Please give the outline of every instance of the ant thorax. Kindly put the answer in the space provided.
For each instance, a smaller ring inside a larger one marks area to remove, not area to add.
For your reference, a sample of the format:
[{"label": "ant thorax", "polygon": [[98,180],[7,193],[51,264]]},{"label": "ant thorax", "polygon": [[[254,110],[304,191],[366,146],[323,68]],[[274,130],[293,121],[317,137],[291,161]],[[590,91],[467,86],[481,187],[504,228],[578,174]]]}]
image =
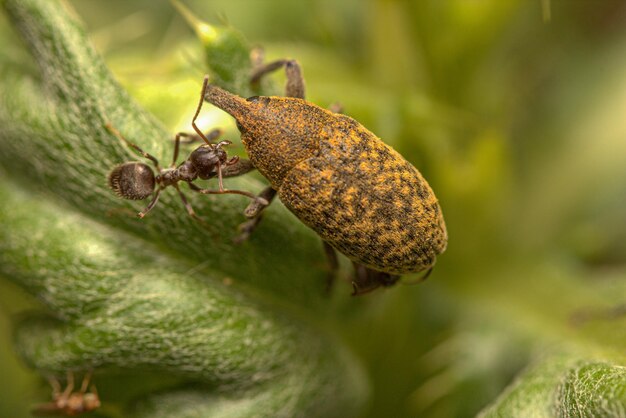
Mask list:
[{"label": "ant thorax", "polygon": [[156,183],[160,185],[161,187],[165,187],[173,185],[180,181],[190,182],[194,180],[198,177],[196,171],[189,161],[185,161],[179,166],[175,168],[170,168],[162,169],[156,177]]}]

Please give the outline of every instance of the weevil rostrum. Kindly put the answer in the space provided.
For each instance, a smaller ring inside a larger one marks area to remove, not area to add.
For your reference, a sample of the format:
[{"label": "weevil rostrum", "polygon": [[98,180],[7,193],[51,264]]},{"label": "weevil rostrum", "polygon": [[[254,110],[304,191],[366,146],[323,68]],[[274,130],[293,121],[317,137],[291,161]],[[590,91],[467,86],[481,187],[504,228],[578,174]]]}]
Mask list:
[{"label": "weevil rostrum", "polygon": [[[299,64],[293,60],[280,60],[264,64],[258,61],[250,79],[253,84],[272,71],[284,68],[287,76],[286,97],[258,96],[245,99],[204,81],[204,99],[235,118],[244,145],[251,162],[271,185],[258,196],[269,202],[277,194],[286,207],[322,238],[332,266],[336,268],[337,262],[333,249],[345,254],[355,264],[354,294],[362,294],[381,286],[392,286],[402,274],[425,272],[424,279],[430,272],[438,256],[447,248],[447,232],[440,206],[430,186],[417,169],[397,152],[352,118],[320,107],[305,100],[305,86]],[[245,214],[250,220],[242,225],[242,238],[246,238],[258,223],[262,212],[268,206],[254,201],[246,209]]]}]

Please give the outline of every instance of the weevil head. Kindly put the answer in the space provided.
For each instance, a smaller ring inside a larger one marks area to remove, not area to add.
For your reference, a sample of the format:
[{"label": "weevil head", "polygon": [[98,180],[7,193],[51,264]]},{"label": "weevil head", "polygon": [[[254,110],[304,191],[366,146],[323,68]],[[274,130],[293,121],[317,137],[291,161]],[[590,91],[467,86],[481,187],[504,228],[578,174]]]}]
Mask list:
[{"label": "weevil head", "polygon": [[153,193],[155,186],[155,176],[151,168],[147,164],[136,162],[128,162],[119,165],[112,169],[108,176],[108,185],[117,195],[125,199],[134,200],[141,200],[146,198]]},{"label": "weevil head", "polygon": [[245,99],[209,84],[205,99],[233,116],[241,133],[241,139],[253,164],[275,187],[279,187],[287,173],[298,163],[315,155],[319,146],[319,138],[330,123],[328,119],[331,113],[301,99],[288,97],[256,96]]},{"label": "weevil head", "polygon": [[278,125],[276,119],[278,115],[284,115],[285,113],[276,108],[276,102],[279,98],[264,96],[254,96],[246,99],[231,93],[213,85],[208,85],[205,97],[206,100],[228,113],[235,118],[238,128],[243,136],[244,143],[248,139],[264,135],[274,126]]}]

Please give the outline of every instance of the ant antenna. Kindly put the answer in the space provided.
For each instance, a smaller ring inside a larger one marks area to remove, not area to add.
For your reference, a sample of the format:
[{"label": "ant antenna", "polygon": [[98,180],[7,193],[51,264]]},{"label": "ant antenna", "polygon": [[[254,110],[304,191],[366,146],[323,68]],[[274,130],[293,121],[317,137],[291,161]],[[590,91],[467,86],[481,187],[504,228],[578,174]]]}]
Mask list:
[{"label": "ant antenna", "polygon": [[207,144],[213,148],[215,147],[207,138],[201,130],[197,126],[195,122],[200,112],[203,103],[207,88],[209,76],[205,75],[203,83],[202,91],[199,103],[194,116],[192,120],[192,126],[196,132]]}]

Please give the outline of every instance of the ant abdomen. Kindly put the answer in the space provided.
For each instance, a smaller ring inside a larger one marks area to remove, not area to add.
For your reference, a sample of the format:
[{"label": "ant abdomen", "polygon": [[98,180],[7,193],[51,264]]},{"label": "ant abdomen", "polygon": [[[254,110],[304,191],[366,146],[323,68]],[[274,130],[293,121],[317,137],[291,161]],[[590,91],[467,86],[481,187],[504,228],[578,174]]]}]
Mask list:
[{"label": "ant abdomen", "polygon": [[145,164],[137,162],[128,162],[116,166],[109,174],[108,179],[109,187],[120,197],[131,200],[142,200],[153,194],[155,187],[155,177],[151,168]]}]

